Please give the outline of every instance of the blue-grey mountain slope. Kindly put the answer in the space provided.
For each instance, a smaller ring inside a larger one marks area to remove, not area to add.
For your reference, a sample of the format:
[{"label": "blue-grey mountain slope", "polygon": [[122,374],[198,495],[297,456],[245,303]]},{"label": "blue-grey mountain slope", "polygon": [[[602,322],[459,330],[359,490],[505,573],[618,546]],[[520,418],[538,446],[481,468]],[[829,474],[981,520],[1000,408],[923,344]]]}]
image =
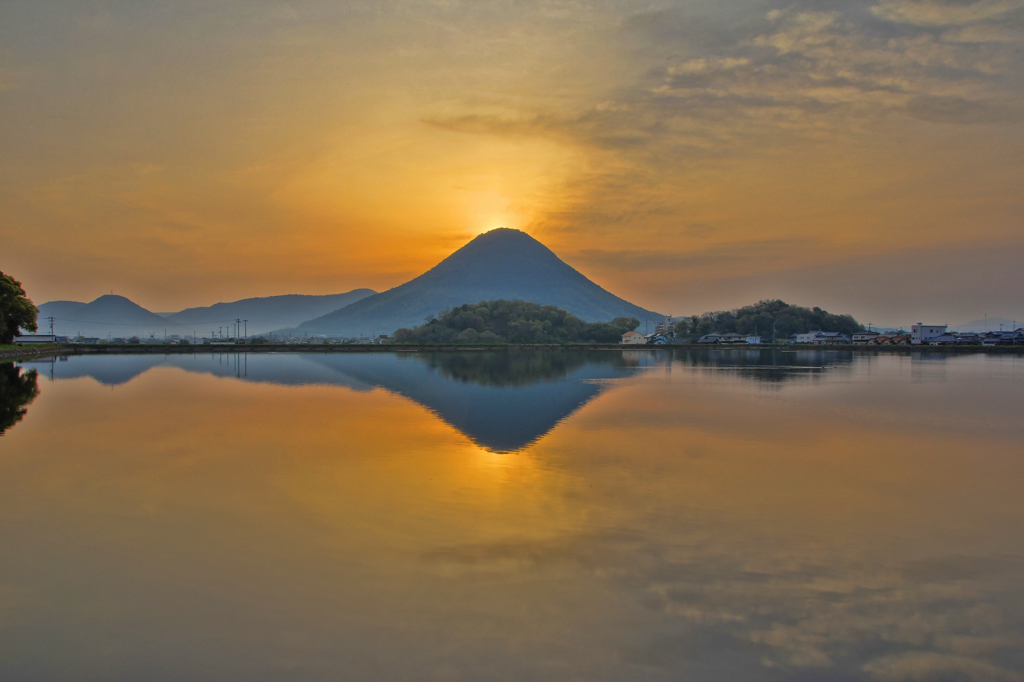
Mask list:
[{"label": "blue-grey mountain slope", "polygon": [[516,355],[503,352],[463,354],[348,353],[322,354],[134,355],[72,357],[59,363],[52,358],[30,361],[24,365],[59,380],[88,376],[110,387],[122,385],[155,367],[176,367],[188,371],[289,386],[332,385],[363,391],[379,387],[421,404],[480,446],[500,453],[519,450],[538,440],[608,387],[604,380],[625,376],[631,369],[621,353],[596,354],[586,353]]},{"label": "blue-grey mountain slope", "polygon": [[500,228],[479,236],[424,274],[388,291],[368,297],[332,313],[302,323],[299,328],[310,333],[346,336],[392,333],[399,328],[423,324],[425,318],[449,307],[495,299],[522,300],[564,309],[585,321],[607,321],[619,317],[635,317],[641,320],[659,318],[659,314],[639,307],[608,292],[565,263],[539,241],[518,230]]},{"label": "blue-grey mountain slope", "polygon": [[83,302],[58,300],[45,303],[37,306],[40,312],[38,318],[40,326],[50,316],[57,318],[73,318],[76,311],[88,305],[89,304]]},{"label": "blue-grey mountain slope", "polygon": [[105,338],[109,335],[114,337],[162,335],[170,323],[167,319],[150,311],[122,296],[116,295],[104,295],[87,304],[68,301],[56,301],[40,305],[40,328],[48,332],[49,322],[46,318],[52,315],[55,319],[54,329],[57,334],[94,336]]},{"label": "blue-grey mountain slope", "polygon": [[173,322],[187,326],[212,325],[235,319],[248,320],[247,331],[251,334],[260,334],[271,330],[296,326],[303,321],[323,315],[375,294],[373,290],[363,288],[344,293],[329,295],[285,295],[244,299],[232,302],[220,303],[211,306],[191,308],[166,316]]}]

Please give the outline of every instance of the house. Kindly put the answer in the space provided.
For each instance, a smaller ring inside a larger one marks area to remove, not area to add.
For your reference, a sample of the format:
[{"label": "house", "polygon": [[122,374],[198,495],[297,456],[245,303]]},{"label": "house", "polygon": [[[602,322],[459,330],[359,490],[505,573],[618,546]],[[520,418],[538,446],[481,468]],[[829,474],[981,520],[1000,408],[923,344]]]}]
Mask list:
[{"label": "house", "polygon": [[1024,345],[1024,337],[1014,332],[989,332],[981,341],[982,345],[987,346],[1016,345]]},{"label": "house", "polygon": [[928,343],[931,338],[937,337],[947,333],[947,325],[926,325],[919,323],[912,325],[911,334],[911,343],[914,345],[919,345],[923,343]]},{"label": "house", "polygon": [[858,332],[852,335],[852,343],[857,344],[868,344],[874,339],[880,336],[880,332],[879,332],[869,330],[867,331]]},{"label": "house", "polygon": [[719,343],[721,335],[716,333],[712,333],[702,336],[698,341],[699,344],[708,344]]},{"label": "house", "polygon": [[977,333],[969,332],[958,334],[957,341],[957,345],[976,345],[981,343],[981,338]]},{"label": "house", "polygon": [[669,342],[669,338],[666,334],[655,332],[645,336],[645,342],[650,345],[667,345]]},{"label": "house", "polygon": [[750,335],[752,336],[747,336],[745,340],[747,344],[752,345],[760,345],[762,342],[760,336],[754,335]]},{"label": "house", "polygon": [[14,337],[14,344],[18,345],[33,344],[39,344],[56,343],[56,336],[52,335],[38,334],[30,334],[28,335],[20,335]]},{"label": "house", "polygon": [[647,343],[646,337],[641,333],[635,330],[624,333],[622,336],[621,344],[628,345],[643,345]]},{"label": "house", "polygon": [[873,345],[911,345],[911,336],[908,334],[892,334],[890,335],[882,335],[873,339],[870,343]]},{"label": "house", "polygon": [[927,343],[930,345],[953,345],[957,344],[957,337],[948,332],[944,334],[930,338]]},{"label": "house", "polygon": [[812,343],[816,345],[839,345],[848,344],[851,340],[844,334],[836,332],[818,332],[818,333]]},{"label": "house", "polygon": [[806,344],[815,343],[815,339],[823,332],[817,331],[811,331],[804,333],[797,333],[792,336],[794,343],[801,344]]},{"label": "house", "polygon": [[745,343],[745,336],[737,333],[731,333],[721,334],[718,343],[727,343],[731,344],[736,343]]}]

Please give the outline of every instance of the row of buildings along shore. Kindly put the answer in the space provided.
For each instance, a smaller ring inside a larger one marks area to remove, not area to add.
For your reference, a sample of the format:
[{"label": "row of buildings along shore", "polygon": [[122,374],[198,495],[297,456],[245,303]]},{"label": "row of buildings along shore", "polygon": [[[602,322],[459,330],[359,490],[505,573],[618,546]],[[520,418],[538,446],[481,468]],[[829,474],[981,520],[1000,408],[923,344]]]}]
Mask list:
[{"label": "row of buildings along shore", "polygon": [[[812,331],[793,334],[781,340],[782,343],[812,345],[872,345],[879,346],[902,345],[927,345],[1024,346],[1024,327],[1012,331],[950,332],[947,325],[927,325],[919,323],[911,326],[911,331],[900,330],[888,332],[866,330],[849,335],[837,332]],[[648,334],[632,331],[623,334],[621,344],[626,345],[666,345],[680,342],[675,333],[674,322],[658,322],[655,332]],[[759,345],[764,343],[759,335],[748,335],[731,333],[712,333],[700,337],[695,343],[702,344],[732,344]]]},{"label": "row of buildings along shore", "polygon": [[[926,325],[919,323],[912,326],[910,332],[902,330],[887,332],[867,330],[848,335],[837,332],[812,331],[793,334],[778,341],[782,343],[823,346],[834,345],[939,345],[1024,346],[1024,327],[1011,331],[965,332],[949,332],[947,325]],[[72,337],[41,334],[15,336],[14,343],[21,344],[146,345],[181,344],[224,345],[269,343],[290,345],[299,344],[386,344],[392,339],[386,335],[352,338],[331,338],[319,336],[293,337],[270,341],[258,335],[247,339],[206,338],[172,335],[167,337],[125,338]],[[638,331],[629,331],[622,335],[621,345],[666,345],[686,342],[676,335],[674,321],[658,321],[654,333],[644,334]],[[729,332],[708,334],[700,337],[695,343],[704,344],[759,345],[772,342],[757,335],[747,335]]]}]

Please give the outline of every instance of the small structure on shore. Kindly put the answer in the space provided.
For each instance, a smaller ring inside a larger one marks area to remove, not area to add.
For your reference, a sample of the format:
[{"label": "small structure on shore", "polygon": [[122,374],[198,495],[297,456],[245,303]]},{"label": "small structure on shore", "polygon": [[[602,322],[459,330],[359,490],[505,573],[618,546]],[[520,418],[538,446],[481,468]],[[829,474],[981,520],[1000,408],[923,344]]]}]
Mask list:
[{"label": "small structure on shore", "polygon": [[621,344],[628,345],[643,345],[647,343],[646,337],[638,331],[634,330],[624,333],[622,336]]},{"label": "small structure on shore", "polygon": [[42,344],[56,343],[56,335],[36,334],[30,334],[28,335],[23,335],[15,336],[13,340],[15,345]]}]

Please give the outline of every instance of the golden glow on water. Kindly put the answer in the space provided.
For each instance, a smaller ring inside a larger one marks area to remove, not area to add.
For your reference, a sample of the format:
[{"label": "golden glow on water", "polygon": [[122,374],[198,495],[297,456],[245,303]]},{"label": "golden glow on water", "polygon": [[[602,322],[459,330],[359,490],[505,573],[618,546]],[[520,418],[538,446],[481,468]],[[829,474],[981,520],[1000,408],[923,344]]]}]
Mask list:
[{"label": "golden glow on water", "polygon": [[[379,388],[260,383],[160,366],[112,388],[89,378],[41,380],[42,393],[0,445],[0,678],[128,678],[141,669],[189,679],[215,669],[220,679],[380,679],[660,679],[735,666],[743,680],[816,674],[887,680],[963,675],[968,679],[1018,679],[1012,651],[1024,642],[1021,622],[1024,510],[1021,504],[1021,369],[1009,359],[959,358],[912,373],[896,358],[876,358],[772,383],[730,370],[664,364],[604,379],[601,393],[523,450],[499,454],[477,444],[442,418],[443,410]],[[465,390],[442,379],[434,390]]]}]

